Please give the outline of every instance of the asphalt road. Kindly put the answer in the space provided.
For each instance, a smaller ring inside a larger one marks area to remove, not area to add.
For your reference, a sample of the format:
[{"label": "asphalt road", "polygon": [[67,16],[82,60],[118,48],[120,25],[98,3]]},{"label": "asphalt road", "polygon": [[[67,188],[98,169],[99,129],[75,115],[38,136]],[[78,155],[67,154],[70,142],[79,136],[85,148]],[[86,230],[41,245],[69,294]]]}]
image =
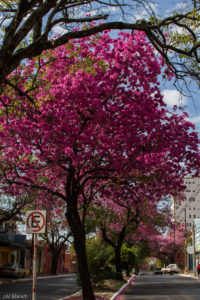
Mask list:
[{"label": "asphalt road", "polygon": [[[37,279],[36,298],[38,300],[57,300],[73,294],[80,290],[80,288],[77,284],[75,275],[69,274],[61,277],[47,278]],[[21,282],[21,281],[5,284],[0,284],[0,300],[6,300],[10,299],[14,300],[18,299],[19,300],[32,300],[32,280]]]},{"label": "asphalt road", "polygon": [[120,300],[200,300],[200,280],[191,278],[174,275],[170,276],[170,275],[165,276],[161,275],[145,275],[143,276],[137,276],[136,281],[123,292],[123,296],[120,297]]}]

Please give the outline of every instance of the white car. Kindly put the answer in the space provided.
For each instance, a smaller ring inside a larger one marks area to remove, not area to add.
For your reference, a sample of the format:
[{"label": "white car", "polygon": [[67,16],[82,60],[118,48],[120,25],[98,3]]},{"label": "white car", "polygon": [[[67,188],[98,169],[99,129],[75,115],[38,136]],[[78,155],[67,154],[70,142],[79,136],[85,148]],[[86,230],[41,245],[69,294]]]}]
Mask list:
[{"label": "white car", "polygon": [[141,270],[141,272],[140,270],[138,275],[145,275],[144,271]]},{"label": "white car", "polygon": [[176,274],[180,273],[180,269],[178,268],[177,264],[170,264],[166,267],[161,269],[164,275],[165,274],[169,274],[173,275],[171,274]]}]

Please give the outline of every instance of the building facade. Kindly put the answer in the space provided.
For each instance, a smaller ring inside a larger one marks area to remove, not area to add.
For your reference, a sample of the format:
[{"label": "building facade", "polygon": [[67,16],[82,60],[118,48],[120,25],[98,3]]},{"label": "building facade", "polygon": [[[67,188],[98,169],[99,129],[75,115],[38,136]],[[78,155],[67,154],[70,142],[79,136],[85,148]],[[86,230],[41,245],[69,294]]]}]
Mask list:
[{"label": "building facade", "polygon": [[19,219],[16,217],[12,219],[0,224],[0,267],[6,265],[4,264],[13,263],[18,263],[22,265],[23,268],[24,266],[25,253],[26,245],[26,235],[24,235],[20,234],[17,230],[16,221]]},{"label": "building facade", "polygon": [[[32,272],[33,254],[33,241],[27,238],[27,234],[21,234],[18,230],[17,221],[19,221],[17,217],[15,217],[8,221],[0,223],[0,268],[10,263],[19,263],[26,271],[27,276]],[[52,262],[50,249],[47,244],[44,240],[40,239],[37,245],[37,274],[47,274],[51,273],[51,264]],[[57,268],[57,273],[77,272],[77,265],[76,256],[69,253],[67,244],[65,244],[59,256]]]},{"label": "building facade", "polygon": [[173,218],[176,223],[184,225],[184,226],[187,231],[191,231],[193,226],[194,219],[200,218],[200,178],[194,177],[196,178],[190,177],[189,176],[184,178],[184,184],[186,187],[185,191],[183,192],[184,196],[183,200],[179,201],[179,199],[173,199],[172,204],[172,210]]}]

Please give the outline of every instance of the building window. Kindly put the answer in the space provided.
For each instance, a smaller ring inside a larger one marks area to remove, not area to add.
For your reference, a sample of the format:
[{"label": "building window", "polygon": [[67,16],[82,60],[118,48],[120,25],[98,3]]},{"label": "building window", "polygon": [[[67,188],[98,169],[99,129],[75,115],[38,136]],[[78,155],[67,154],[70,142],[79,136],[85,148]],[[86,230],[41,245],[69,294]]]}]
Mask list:
[{"label": "building window", "polygon": [[194,202],[195,200],[195,198],[189,198],[190,203],[191,202]]},{"label": "building window", "polygon": [[196,215],[194,215],[194,218],[196,218]]},{"label": "building window", "polygon": [[189,215],[189,218],[191,218],[191,215]]}]

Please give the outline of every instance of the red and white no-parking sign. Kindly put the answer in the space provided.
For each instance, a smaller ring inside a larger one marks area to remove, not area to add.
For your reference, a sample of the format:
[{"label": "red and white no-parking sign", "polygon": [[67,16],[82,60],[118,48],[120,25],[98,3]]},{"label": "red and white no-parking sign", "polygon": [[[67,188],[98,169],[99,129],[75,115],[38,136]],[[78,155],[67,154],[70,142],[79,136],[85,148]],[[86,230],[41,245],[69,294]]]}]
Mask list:
[{"label": "red and white no-parking sign", "polygon": [[46,227],[46,211],[44,210],[37,210],[33,211],[27,211],[26,214],[26,232],[30,234],[33,233],[45,233]]}]

